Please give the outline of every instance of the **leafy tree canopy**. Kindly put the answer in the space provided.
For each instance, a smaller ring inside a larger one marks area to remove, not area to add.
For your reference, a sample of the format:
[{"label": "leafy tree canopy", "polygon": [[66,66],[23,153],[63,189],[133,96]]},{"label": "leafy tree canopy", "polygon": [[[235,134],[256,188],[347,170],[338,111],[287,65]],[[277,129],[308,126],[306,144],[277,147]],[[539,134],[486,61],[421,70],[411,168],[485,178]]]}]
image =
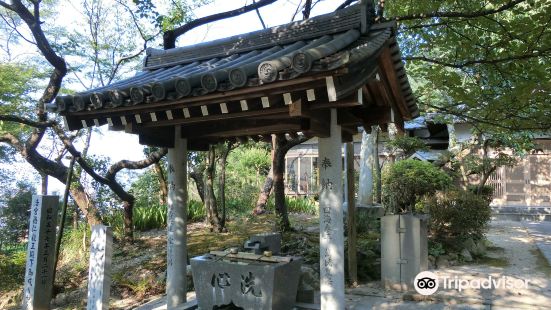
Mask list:
[{"label": "leafy tree canopy", "polygon": [[482,131],[507,133],[525,130],[534,132],[551,128],[551,2],[547,0],[494,0],[486,1],[464,0],[429,0],[425,1],[390,1],[386,3],[385,16],[398,20],[402,52],[407,64],[408,73],[422,107],[427,111],[437,111],[459,116],[465,120],[476,125]]}]

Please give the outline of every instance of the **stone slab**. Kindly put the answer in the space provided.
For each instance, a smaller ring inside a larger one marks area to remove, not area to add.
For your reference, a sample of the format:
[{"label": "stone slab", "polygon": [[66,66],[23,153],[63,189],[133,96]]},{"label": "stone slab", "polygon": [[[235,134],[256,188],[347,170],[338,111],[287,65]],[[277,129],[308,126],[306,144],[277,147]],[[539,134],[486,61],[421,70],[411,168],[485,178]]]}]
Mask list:
[{"label": "stone slab", "polygon": [[50,304],[52,292],[54,259],[56,232],[57,213],[59,202],[59,196],[49,196],[35,195],[32,199],[31,211],[29,227],[27,253],[27,258],[23,296],[22,309],[29,310],[35,310],[50,309]]}]

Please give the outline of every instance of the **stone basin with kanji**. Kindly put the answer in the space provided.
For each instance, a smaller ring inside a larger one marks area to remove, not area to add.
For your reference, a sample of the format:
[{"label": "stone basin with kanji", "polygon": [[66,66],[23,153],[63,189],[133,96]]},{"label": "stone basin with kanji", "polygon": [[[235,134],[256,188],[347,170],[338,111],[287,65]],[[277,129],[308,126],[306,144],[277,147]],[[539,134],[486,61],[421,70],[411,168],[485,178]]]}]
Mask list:
[{"label": "stone basin with kanji", "polygon": [[300,257],[267,256],[241,252],[233,254],[229,252],[213,251],[211,253],[196,257],[191,259],[193,278],[199,308],[210,310],[217,307],[231,305],[245,309],[292,309],[295,303],[302,261]]}]

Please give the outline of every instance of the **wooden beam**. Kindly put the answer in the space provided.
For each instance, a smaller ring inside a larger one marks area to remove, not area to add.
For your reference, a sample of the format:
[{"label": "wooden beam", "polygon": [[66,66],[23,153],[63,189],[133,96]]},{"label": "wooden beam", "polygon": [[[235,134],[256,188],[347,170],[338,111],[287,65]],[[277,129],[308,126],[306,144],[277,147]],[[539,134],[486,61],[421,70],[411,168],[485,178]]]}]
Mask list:
[{"label": "wooden beam", "polygon": [[292,102],[289,106],[289,116],[292,117],[304,117],[308,114],[309,110],[309,108],[307,104],[303,102],[301,98],[299,98],[299,99]]},{"label": "wooden beam", "polygon": [[250,118],[258,116],[265,116],[281,114],[282,115],[288,115],[288,110],[289,108],[285,106],[285,107],[272,108],[260,110],[255,110],[242,112],[223,114],[207,115],[209,116],[186,118],[179,118],[156,123],[148,123],[141,125],[146,128],[153,127],[166,126],[170,126],[180,124],[189,124],[214,121],[246,118]]},{"label": "wooden beam", "polygon": [[338,101],[337,100],[337,93],[334,81],[334,79],[332,76],[328,76],[327,78],[326,76],[326,84],[327,94],[330,102]]},{"label": "wooden beam", "polygon": [[395,103],[401,115],[411,118],[411,115],[407,107],[407,104],[400,88],[399,81],[397,77],[392,59],[391,50],[387,47],[385,47],[380,55],[378,63],[382,70],[382,80],[388,83],[389,90],[393,97]]},{"label": "wooden beam", "polygon": [[348,110],[347,110],[342,109],[338,111],[338,119],[337,121],[339,125],[344,126],[354,125],[358,125],[362,124],[363,120],[357,115],[356,115]]}]

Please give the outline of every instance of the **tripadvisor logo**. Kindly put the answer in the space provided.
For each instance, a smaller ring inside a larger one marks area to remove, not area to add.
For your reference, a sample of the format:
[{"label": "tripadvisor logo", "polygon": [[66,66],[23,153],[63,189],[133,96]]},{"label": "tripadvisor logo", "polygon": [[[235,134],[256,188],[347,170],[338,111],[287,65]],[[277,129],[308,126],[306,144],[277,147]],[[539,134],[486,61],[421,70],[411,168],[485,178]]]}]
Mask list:
[{"label": "tripadvisor logo", "polygon": [[438,277],[433,273],[429,271],[425,271],[418,273],[414,280],[414,287],[417,292],[422,295],[431,295],[438,290],[439,284]]},{"label": "tripadvisor logo", "polygon": [[[464,279],[455,276],[452,278],[448,276],[442,276],[443,289],[454,289],[460,291],[460,292],[465,289],[502,289],[511,290],[528,289],[529,283],[528,279],[519,279],[506,276],[502,276],[497,278],[490,275],[486,278]],[[414,280],[414,287],[417,292],[422,295],[432,295],[439,289],[439,278],[433,272],[427,271],[418,273]]]}]

